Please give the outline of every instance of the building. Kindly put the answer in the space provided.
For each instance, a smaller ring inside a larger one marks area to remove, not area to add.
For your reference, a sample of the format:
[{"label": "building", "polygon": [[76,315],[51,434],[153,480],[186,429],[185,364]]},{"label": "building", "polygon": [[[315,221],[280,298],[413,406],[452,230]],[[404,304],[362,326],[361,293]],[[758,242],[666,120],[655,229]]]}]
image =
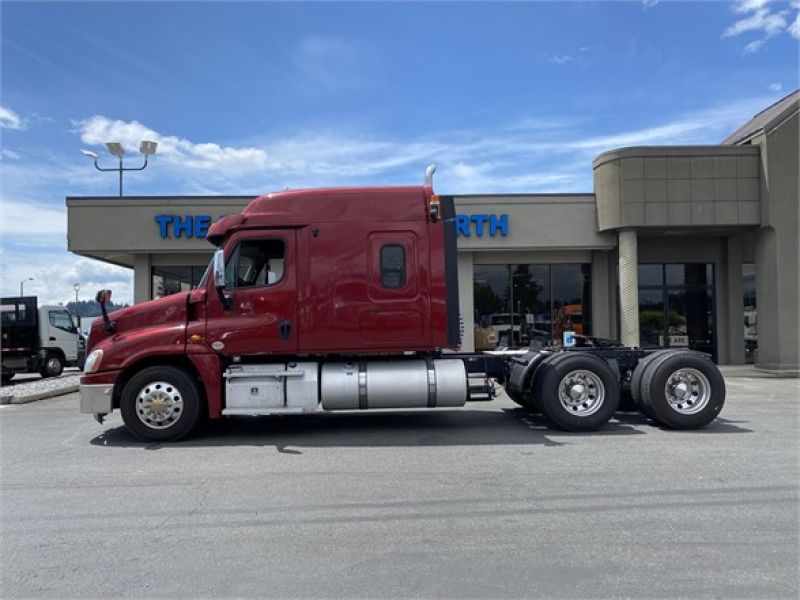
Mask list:
[{"label": "building", "polygon": [[[711,353],[720,364],[755,363],[756,367],[778,374],[797,375],[799,362],[798,281],[800,273],[798,242],[799,90],[762,111],[719,145],[620,148],[603,153],[593,161],[594,194],[469,195],[456,197],[459,238],[459,294],[465,326],[464,349],[484,349],[501,344],[524,345],[535,339],[558,343],[564,330],[621,340],[628,345],[688,347]],[[240,210],[252,197],[148,197],[68,197],[68,249],[77,254],[134,269],[134,302],[190,288],[199,281],[213,249],[204,238],[211,221]]]}]

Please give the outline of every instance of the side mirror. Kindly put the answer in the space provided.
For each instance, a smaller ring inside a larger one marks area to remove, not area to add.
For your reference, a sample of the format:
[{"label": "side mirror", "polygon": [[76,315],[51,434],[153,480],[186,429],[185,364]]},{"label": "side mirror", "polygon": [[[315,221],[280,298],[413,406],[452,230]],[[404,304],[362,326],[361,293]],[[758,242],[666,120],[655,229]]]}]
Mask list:
[{"label": "side mirror", "polygon": [[105,304],[111,301],[111,290],[101,290],[97,292],[95,299],[100,305],[105,330],[109,333],[114,333],[116,330],[116,323],[110,321]]},{"label": "side mirror", "polygon": [[224,289],[225,285],[225,273],[224,252],[221,248],[214,252],[212,266],[213,280],[214,286],[218,289]]},{"label": "side mirror", "polygon": [[217,291],[217,293],[224,310],[230,310],[234,307],[232,299],[224,295],[225,281],[225,270],[224,253],[223,249],[219,249],[214,252],[212,263],[212,275],[213,283]]}]

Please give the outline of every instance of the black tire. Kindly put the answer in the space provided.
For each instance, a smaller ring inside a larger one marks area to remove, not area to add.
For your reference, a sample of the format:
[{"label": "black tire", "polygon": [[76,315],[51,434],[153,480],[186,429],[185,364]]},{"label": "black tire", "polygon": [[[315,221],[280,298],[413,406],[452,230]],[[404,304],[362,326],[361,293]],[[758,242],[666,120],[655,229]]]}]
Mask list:
[{"label": "black tire", "polygon": [[[186,436],[196,428],[203,414],[200,392],[194,378],[182,369],[169,366],[146,368],[136,374],[125,384],[121,396],[120,407],[123,420],[128,430],[140,440],[153,442],[176,441]],[[157,406],[163,409],[156,414],[147,408]]]},{"label": "black tire", "polygon": [[2,380],[1,378],[2,385],[4,385],[8,383],[14,378],[15,374],[15,373],[11,372],[13,373],[2,373]]},{"label": "black tire", "polygon": [[631,377],[630,390],[633,401],[636,405],[637,409],[650,419],[655,420],[655,416],[648,406],[644,406],[641,401],[642,394],[641,389],[641,384],[644,377],[644,373],[648,366],[658,357],[670,352],[674,350],[664,349],[652,353],[646,356],[639,361]]},{"label": "black tire", "polygon": [[[535,397],[544,414],[559,428],[570,431],[592,431],[602,428],[614,414],[618,405],[620,395],[618,377],[607,363],[599,357],[584,352],[564,352],[543,363],[534,378]],[[569,376],[577,371],[587,372],[594,377],[585,379],[581,397],[571,401],[576,403],[583,399],[583,404],[573,404],[569,410],[560,398],[559,392]]]},{"label": "black tire", "polygon": [[59,376],[63,372],[64,364],[64,359],[58,353],[48,353],[45,358],[40,368],[40,374],[42,378],[55,377]]},{"label": "black tire", "polygon": [[641,386],[642,393],[641,403],[653,416],[654,420],[666,427],[677,429],[697,429],[705,426],[715,419],[722,409],[726,393],[725,382],[718,368],[706,356],[690,351],[663,353],[653,361],[645,371]]},{"label": "black tire", "polygon": [[572,355],[567,352],[557,352],[546,358],[536,367],[531,383],[532,395],[532,401],[536,407],[540,412],[544,412],[540,400],[544,393],[542,386],[545,375],[552,369],[554,365]]}]

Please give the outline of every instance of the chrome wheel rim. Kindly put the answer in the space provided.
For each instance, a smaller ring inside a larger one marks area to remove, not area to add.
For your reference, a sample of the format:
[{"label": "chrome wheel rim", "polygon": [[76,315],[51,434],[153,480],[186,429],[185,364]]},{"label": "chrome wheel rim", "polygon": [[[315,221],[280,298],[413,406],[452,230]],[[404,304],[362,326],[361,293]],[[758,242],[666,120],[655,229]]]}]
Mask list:
[{"label": "chrome wheel rim", "polygon": [[592,371],[580,369],[572,371],[565,375],[560,382],[558,392],[560,404],[568,413],[580,417],[587,417],[598,411],[604,402],[606,393],[605,388],[600,377]]},{"label": "chrome wheel rim", "polygon": [[178,421],[183,411],[184,406],[182,394],[174,384],[162,381],[154,381],[142,387],[136,397],[135,404],[136,413],[140,421],[148,428],[162,430],[170,427]]},{"label": "chrome wheel rim", "polygon": [[59,369],[60,363],[59,359],[55,358],[51,358],[47,360],[46,367],[49,373],[54,374],[58,373]]},{"label": "chrome wheel rim", "polygon": [[688,415],[696,414],[704,409],[710,401],[711,395],[710,383],[705,375],[696,369],[692,368],[682,368],[673,372],[667,379],[665,385],[665,393],[669,406],[675,411],[681,414]]}]

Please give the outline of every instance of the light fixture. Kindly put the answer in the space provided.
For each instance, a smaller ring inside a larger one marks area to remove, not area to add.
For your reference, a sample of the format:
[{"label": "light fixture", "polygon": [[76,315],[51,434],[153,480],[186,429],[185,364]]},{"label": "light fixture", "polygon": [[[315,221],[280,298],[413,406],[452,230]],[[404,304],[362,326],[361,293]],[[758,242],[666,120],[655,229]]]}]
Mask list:
[{"label": "light fixture", "polygon": [[106,142],[105,145],[109,153],[119,159],[119,167],[107,168],[101,167],[98,163],[99,155],[93,151],[82,149],[80,151],[83,155],[93,160],[95,168],[100,171],[115,171],[119,173],[119,195],[123,196],[123,173],[126,171],[140,171],[145,169],[148,164],[148,158],[156,153],[158,144],[154,141],[148,140],[141,140],[139,147],[139,151],[144,155],[144,162],[142,166],[133,168],[123,166],[123,158],[125,154],[125,150],[122,144],[118,142]]},{"label": "light fixture", "polygon": [[106,142],[105,144],[109,153],[112,155],[117,157],[121,159],[124,155],[125,151],[121,143],[115,142]]},{"label": "light fixture", "polygon": [[157,149],[158,143],[154,141],[145,140],[141,141],[138,149],[143,155],[147,156],[155,154]]}]

